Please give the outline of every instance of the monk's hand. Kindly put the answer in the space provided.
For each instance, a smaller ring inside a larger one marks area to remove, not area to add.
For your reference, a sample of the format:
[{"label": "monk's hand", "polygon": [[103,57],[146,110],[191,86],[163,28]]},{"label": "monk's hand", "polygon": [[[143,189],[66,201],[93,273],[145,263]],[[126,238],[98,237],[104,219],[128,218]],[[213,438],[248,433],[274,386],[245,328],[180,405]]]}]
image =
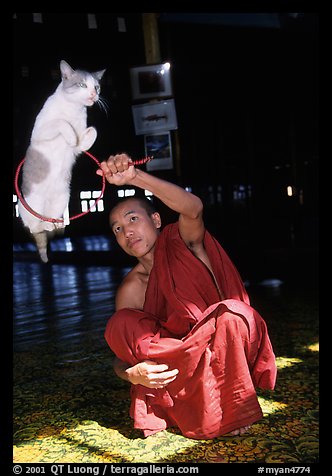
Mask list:
[{"label": "monk's hand", "polygon": [[136,177],[137,173],[136,169],[132,164],[131,166],[132,160],[128,155],[123,153],[123,154],[112,155],[105,161],[101,162],[100,167],[96,172],[100,176],[104,175],[107,181],[111,184],[117,185],[118,186],[128,184]]},{"label": "monk's hand", "polygon": [[159,364],[153,361],[148,360],[139,363],[134,366],[127,369],[126,371],[129,382],[135,385],[140,384],[146,387],[159,389],[165,387],[174,380],[179,372],[177,369],[168,370],[168,366],[165,364]]}]

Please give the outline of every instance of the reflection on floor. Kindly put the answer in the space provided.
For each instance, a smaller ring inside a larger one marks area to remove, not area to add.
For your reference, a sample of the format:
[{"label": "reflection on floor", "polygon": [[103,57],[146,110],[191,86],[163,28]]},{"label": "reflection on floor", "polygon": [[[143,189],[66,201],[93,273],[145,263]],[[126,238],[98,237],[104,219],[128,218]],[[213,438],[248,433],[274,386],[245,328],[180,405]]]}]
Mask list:
[{"label": "reflection on floor", "polygon": [[14,322],[15,350],[21,351],[41,344],[59,341],[63,342],[67,341],[69,346],[82,341],[85,335],[102,333],[107,319],[112,313],[114,309],[114,294],[117,286],[129,269],[97,266],[81,267],[74,265],[54,265],[50,266],[39,263],[33,263],[15,262],[13,269],[15,318]]},{"label": "reflection on floor", "polygon": [[112,368],[112,355],[104,340],[103,334],[107,320],[114,310],[114,292],[129,268],[85,264],[83,252],[80,264],[65,263],[45,265],[37,261],[13,261],[14,325],[14,462],[78,462],[82,463],[151,462],[189,462],[193,463],[220,462],[286,462],[307,464],[318,461],[318,312],[317,297],[312,289],[297,289],[276,281],[248,288],[253,304],[266,320],[277,358],[279,371],[277,386],[274,392],[260,392],[259,396],[265,418],[253,426],[246,435],[239,437],[222,437],[207,441],[192,440],[182,437],[175,428],[144,439],[140,433],[132,428],[132,422],[128,415],[129,407],[129,386],[115,377]]},{"label": "reflection on floor", "polygon": [[[51,252],[56,252],[95,251],[110,251],[112,248],[110,237],[105,235],[91,235],[93,236],[68,237],[64,237],[51,240],[49,244]],[[13,244],[13,253],[26,252],[36,252],[36,245],[31,241],[26,242],[16,243]]]}]

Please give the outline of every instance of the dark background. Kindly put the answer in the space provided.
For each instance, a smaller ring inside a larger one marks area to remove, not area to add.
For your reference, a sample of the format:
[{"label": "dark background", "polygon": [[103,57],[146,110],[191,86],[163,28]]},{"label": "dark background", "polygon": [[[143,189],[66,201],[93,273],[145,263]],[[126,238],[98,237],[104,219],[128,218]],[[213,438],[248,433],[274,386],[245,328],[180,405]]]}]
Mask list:
[{"label": "dark background", "polygon": [[[178,125],[178,130],[172,133],[174,170],[152,172],[161,177],[190,188],[204,200],[206,225],[233,257],[239,268],[259,268],[273,264],[276,270],[295,256],[294,266],[306,273],[315,274],[317,267],[318,233],[318,139],[319,13],[208,13],[158,13],[158,24],[161,60],[170,62]],[[129,68],[146,64],[142,20],[142,13],[121,13],[95,13],[98,29],[88,29],[87,13],[42,13],[43,23],[34,23],[32,13],[17,13],[13,15],[13,77],[14,87],[13,130],[13,175],[27,148],[35,118],[47,97],[52,94],[60,81],[59,62],[64,58],[72,67],[94,71],[106,68],[101,93],[109,105],[108,116],[96,106],[88,111],[89,123],[98,129],[98,138],[91,151],[100,161],[117,152],[127,151],[134,159],[144,157],[144,136],[135,136],[131,107],[132,103]],[[105,192],[105,213],[89,214],[66,227],[66,236],[75,236],[108,233],[108,211],[114,199],[115,190],[108,186]],[[74,214],[80,212],[78,194],[81,188],[100,189],[100,178],[95,175],[95,164],[86,157],[80,157],[73,171],[71,206]],[[14,217],[14,242],[23,242],[30,239],[19,220]],[[162,209],[165,223],[174,218],[170,212]],[[126,32],[119,31],[118,18],[124,19]],[[294,196],[288,197],[286,191],[288,185],[293,186]]]}]

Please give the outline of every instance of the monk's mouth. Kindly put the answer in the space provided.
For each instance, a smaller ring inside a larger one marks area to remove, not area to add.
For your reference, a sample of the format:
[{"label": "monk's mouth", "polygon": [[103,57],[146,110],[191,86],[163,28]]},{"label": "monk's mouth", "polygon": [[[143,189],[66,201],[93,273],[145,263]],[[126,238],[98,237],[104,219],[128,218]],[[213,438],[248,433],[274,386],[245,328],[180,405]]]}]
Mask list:
[{"label": "monk's mouth", "polygon": [[130,249],[136,246],[141,240],[142,239],[136,239],[134,240],[129,242],[128,245],[128,246]]}]

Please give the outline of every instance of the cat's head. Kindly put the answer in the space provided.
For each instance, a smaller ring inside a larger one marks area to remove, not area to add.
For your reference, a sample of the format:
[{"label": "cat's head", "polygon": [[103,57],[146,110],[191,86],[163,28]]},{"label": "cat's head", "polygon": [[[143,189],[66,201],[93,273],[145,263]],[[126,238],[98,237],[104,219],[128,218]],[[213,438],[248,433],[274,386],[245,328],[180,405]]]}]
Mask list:
[{"label": "cat's head", "polygon": [[66,98],[70,101],[78,103],[84,106],[91,106],[100,100],[100,82],[106,69],[94,72],[90,72],[83,70],[75,70],[65,61],[61,59],[60,68],[62,80],[61,84],[64,94],[66,94]]}]

